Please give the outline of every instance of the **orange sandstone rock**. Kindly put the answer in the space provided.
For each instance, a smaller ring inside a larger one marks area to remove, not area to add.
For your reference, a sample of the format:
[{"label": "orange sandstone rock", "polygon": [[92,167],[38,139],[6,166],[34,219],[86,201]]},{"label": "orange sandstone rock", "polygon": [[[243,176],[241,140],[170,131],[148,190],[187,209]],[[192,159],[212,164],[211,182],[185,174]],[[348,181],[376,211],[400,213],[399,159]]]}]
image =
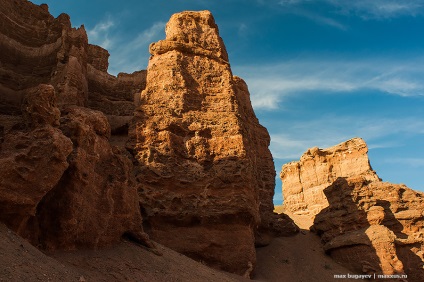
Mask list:
[{"label": "orange sandstone rock", "polygon": [[424,281],[424,213],[424,195],[414,191],[405,186],[382,182],[370,167],[367,154],[367,146],[362,139],[356,138],[327,149],[322,150],[317,148],[310,149],[302,156],[300,161],[285,165],[281,174],[283,180],[284,206],[285,210],[315,216],[314,223],[311,229],[321,236],[325,251],[337,261],[356,273],[379,274],[408,274],[408,281]]},{"label": "orange sandstone rock", "polygon": [[314,215],[320,212],[324,208],[328,206],[327,200],[323,192],[323,190],[334,182],[339,177],[364,176],[367,180],[374,181],[378,180],[378,176],[371,168],[367,154],[368,150],[366,143],[361,138],[354,138],[330,148],[324,149],[320,149],[316,147],[310,149],[302,155],[299,161],[288,163],[283,166],[280,176],[283,182],[283,191],[284,199],[283,208],[286,212],[301,214],[309,214]]},{"label": "orange sandstone rock", "polygon": [[256,258],[254,249],[255,233],[261,222],[267,223],[265,217],[271,217],[273,207],[272,200],[275,174],[271,155],[268,149],[270,140],[266,129],[260,126],[251,106],[248,90],[244,81],[232,74],[224,44],[219,36],[218,30],[210,11],[196,12],[183,12],[172,16],[166,27],[166,39],[150,45],[151,56],[147,72],[147,87],[141,94],[130,135],[129,148],[133,151],[138,162],[137,176],[141,206],[152,238],[174,249],[218,268],[248,276],[254,267]]}]

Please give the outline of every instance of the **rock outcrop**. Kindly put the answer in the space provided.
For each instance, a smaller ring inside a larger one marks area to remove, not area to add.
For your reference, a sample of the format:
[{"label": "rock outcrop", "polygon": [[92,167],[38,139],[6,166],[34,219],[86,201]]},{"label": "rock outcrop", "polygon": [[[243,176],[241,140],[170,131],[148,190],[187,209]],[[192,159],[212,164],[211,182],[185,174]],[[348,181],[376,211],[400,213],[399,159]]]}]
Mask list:
[{"label": "rock outcrop", "polygon": [[281,228],[277,222],[291,223],[290,227],[295,230],[295,225],[285,218],[270,220],[273,213],[272,201],[275,177],[272,157],[268,149],[270,139],[267,131],[259,124],[251,106],[248,89],[243,80],[234,76],[231,71],[226,50],[210,11],[197,12],[185,12],[173,15],[166,27],[166,39],[152,44],[150,48],[151,56],[147,72],[147,88],[142,92],[130,134],[131,139],[128,146],[133,152],[138,162],[137,176],[141,204],[149,232],[153,239],[180,252],[219,268],[248,276],[255,266],[255,234],[259,226]]},{"label": "rock outcrop", "polygon": [[302,155],[299,161],[291,162],[283,166],[280,176],[283,182],[283,193],[284,197],[283,210],[290,213],[315,215],[328,206],[328,202],[324,193],[324,189],[332,184],[337,178],[342,177],[361,176],[370,181],[378,181],[378,177],[371,167],[369,161],[367,154],[368,150],[366,143],[361,138],[354,138],[330,148],[322,149],[315,147],[308,150]]},{"label": "rock outcrop", "polygon": [[38,87],[29,89],[23,106],[22,129],[8,129],[0,146],[0,219],[20,234],[24,233],[37,213],[37,208],[42,199],[58,184],[63,174],[69,166],[67,159],[72,151],[72,142],[56,127],[59,122],[59,111],[55,106],[55,95],[53,87],[48,85],[41,85]]},{"label": "rock outcrop", "polygon": [[0,15],[0,90],[2,94],[0,98],[0,115],[17,116],[21,115],[20,106],[27,89],[43,84],[51,84],[55,89],[58,106],[63,107],[70,105],[75,105],[99,110],[106,114],[112,126],[112,135],[118,135],[127,134],[129,121],[134,109],[134,93],[140,93],[145,87],[145,70],[131,74],[120,73],[117,77],[107,74],[109,53],[101,47],[89,44],[84,26],[77,29],[71,27],[70,16],[63,14],[56,18],[49,14],[47,5],[41,6],[34,5],[27,1],[3,0]]},{"label": "rock outcrop", "polygon": [[[283,187],[284,197],[291,200],[283,205],[286,210],[297,212],[301,211],[304,215],[315,216],[314,223],[311,229],[321,237],[325,251],[334,259],[356,273],[396,275],[408,275],[408,281],[424,281],[424,194],[416,192],[405,186],[382,182],[371,168],[368,161],[366,144],[363,140],[356,138],[325,150],[311,149],[301,157],[301,161],[283,166]],[[293,199],[297,196],[293,191],[302,191],[301,186],[313,189],[314,193],[306,193],[300,196],[301,205],[297,205]],[[313,195],[320,195],[316,199]]]},{"label": "rock outcrop", "polygon": [[106,115],[111,126],[111,132],[114,137],[124,136],[126,140],[129,124],[132,119],[135,108],[134,101],[134,97],[140,94],[142,90],[146,87],[146,71],[139,71],[132,74],[120,73],[116,77],[107,73],[109,52],[98,46],[92,45],[88,45],[88,55],[87,76],[89,93],[88,102],[88,107],[102,112]]},{"label": "rock outcrop", "polygon": [[[117,78],[107,74],[107,51],[88,44],[87,36],[83,27],[76,29],[71,27],[69,18],[65,13],[54,19],[49,13],[47,5],[37,6],[27,1],[3,0],[0,15],[0,218],[9,227],[36,245],[49,249],[72,249],[80,247],[94,248],[114,243],[126,236],[149,245],[143,229],[136,188],[134,184],[133,167],[125,152],[110,144],[111,130],[107,117],[103,113],[85,107],[99,108],[109,115],[108,105],[96,103],[99,99],[112,100],[116,104],[123,103],[112,114],[125,120],[128,128],[128,116],[132,115],[134,93],[144,87],[145,80],[142,72],[130,75],[122,74]],[[125,123],[121,120],[122,130],[118,134],[126,134]],[[107,90],[108,96],[102,98]]]}]

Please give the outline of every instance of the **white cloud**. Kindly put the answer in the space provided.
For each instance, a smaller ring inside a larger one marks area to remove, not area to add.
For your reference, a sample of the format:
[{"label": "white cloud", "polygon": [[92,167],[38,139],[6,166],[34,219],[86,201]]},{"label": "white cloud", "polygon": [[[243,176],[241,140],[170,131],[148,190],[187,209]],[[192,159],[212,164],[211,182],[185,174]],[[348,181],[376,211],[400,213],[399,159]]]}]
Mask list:
[{"label": "white cloud", "polygon": [[395,60],[387,58],[377,59],[363,59],[339,60],[335,58],[309,59],[307,58],[260,66],[234,66],[234,73],[244,78],[249,86],[252,98],[252,104],[257,109],[279,109],[279,104],[286,96],[309,92],[323,91],[331,93],[342,93],[366,90],[372,90],[400,96],[424,96],[424,62],[424,58],[412,58],[405,60]]},{"label": "white cloud", "polygon": [[341,9],[342,12],[352,13],[356,14],[365,19],[376,19],[393,18],[403,16],[415,16],[419,14],[423,14],[424,5],[424,1],[420,0],[405,0],[401,1],[397,0],[374,0],[372,1],[366,0],[346,1],[330,0],[324,0]]},{"label": "white cloud", "polygon": [[345,116],[331,116],[327,116],[308,121],[297,121],[293,124],[280,123],[278,128],[284,128],[284,132],[275,131],[271,133],[271,148],[274,158],[289,160],[298,160],[303,153],[309,148],[316,146],[323,148],[330,147],[354,137],[362,137],[368,144],[369,149],[398,147],[403,146],[399,142],[387,137],[395,135],[400,136],[404,134],[424,134],[424,120],[419,120],[412,118],[397,119],[377,118],[371,119],[367,117]]},{"label": "white cloud", "polygon": [[388,158],[384,159],[384,162],[390,164],[394,164],[411,167],[415,168],[419,168],[424,167],[424,158]]},{"label": "white cloud", "polygon": [[116,74],[119,72],[125,72],[129,73],[146,68],[148,62],[149,56],[148,48],[151,43],[159,40],[160,39],[164,39],[165,22],[160,21],[155,23],[148,28],[139,33],[135,38],[126,42],[121,42],[120,46],[118,46],[109,50],[111,55],[110,60],[110,68],[109,73]]},{"label": "white cloud", "polygon": [[111,30],[115,25],[115,23],[110,16],[107,19],[95,25],[92,29],[88,29],[87,32],[90,43],[93,44],[98,45],[106,49],[108,49],[112,47],[114,42],[110,39],[110,35],[109,34]]},{"label": "white cloud", "polygon": [[125,72],[129,73],[146,68],[148,62],[149,56],[148,46],[153,42],[164,39],[165,22],[159,21],[154,23],[149,27],[138,33],[135,37],[128,39],[125,33],[121,33],[124,27],[118,25],[118,22],[110,16],[107,19],[98,23],[91,29],[87,30],[89,41],[92,44],[98,45],[108,50],[110,54],[109,62],[110,64],[109,73],[117,75],[120,72]]},{"label": "white cloud", "polygon": [[364,19],[377,19],[394,18],[402,16],[416,16],[424,13],[424,0],[357,0],[353,1],[349,0],[282,0],[278,3],[286,8],[291,7],[298,7],[306,3],[325,3],[337,8],[339,13],[346,14],[354,14]]}]

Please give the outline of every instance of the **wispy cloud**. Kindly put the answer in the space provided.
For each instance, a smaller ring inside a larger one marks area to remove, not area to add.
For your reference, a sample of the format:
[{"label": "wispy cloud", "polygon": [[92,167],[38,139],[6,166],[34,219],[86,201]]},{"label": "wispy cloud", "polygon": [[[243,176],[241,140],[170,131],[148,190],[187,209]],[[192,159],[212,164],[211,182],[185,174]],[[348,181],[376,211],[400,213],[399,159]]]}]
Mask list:
[{"label": "wispy cloud", "polygon": [[112,48],[114,43],[110,38],[110,34],[111,30],[115,25],[115,23],[110,16],[107,19],[96,24],[92,29],[88,29],[87,32],[90,42],[90,43],[101,46],[106,49]]},{"label": "wispy cloud", "polygon": [[346,116],[326,116],[321,118],[308,121],[298,121],[293,125],[281,123],[280,126],[285,129],[284,132],[271,132],[271,150],[275,158],[287,160],[298,160],[303,153],[309,148],[316,146],[323,148],[329,147],[354,137],[361,137],[365,139],[370,149],[399,147],[403,145],[387,137],[395,135],[412,134],[424,134],[424,120],[419,120],[411,118],[397,119],[385,119],[383,118],[370,120],[368,117]]},{"label": "wispy cloud", "polygon": [[397,0],[357,0],[353,1],[347,0],[280,0],[279,5],[286,7],[299,7],[305,4],[316,3],[326,4],[335,7],[337,12],[343,14],[353,14],[365,19],[377,19],[394,18],[404,16],[415,16],[424,14],[424,0],[405,0],[401,1]]},{"label": "wispy cloud", "polygon": [[98,45],[108,50],[111,55],[109,60],[110,66],[109,73],[116,74],[120,72],[127,72],[129,73],[146,68],[149,56],[148,46],[153,42],[157,41],[164,38],[164,34],[165,22],[161,21],[156,22],[140,32],[134,38],[128,38],[126,34],[121,32],[125,27],[120,26],[118,21],[110,16],[106,19],[98,23],[92,28],[87,30],[90,43]]},{"label": "wispy cloud", "polygon": [[409,167],[418,168],[424,167],[424,158],[387,158],[383,160],[385,161],[383,162],[390,164],[395,164]]},{"label": "wispy cloud", "polygon": [[287,96],[308,92],[323,91],[330,93],[340,93],[367,90],[372,90],[400,96],[424,96],[424,62],[424,58],[412,58],[405,60],[393,60],[386,58],[340,60],[333,58],[311,59],[305,58],[279,63],[257,66],[234,66],[234,72],[245,79],[249,86],[252,97],[253,106],[257,109],[279,109],[279,103]]},{"label": "wispy cloud", "polygon": [[164,39],[165,22],[160,21],[155,23],[148,28],[139,33],[135,38],[124,43],[124,42],[118,47],[109,50],[111,54],[110,63],[111,67],[110,72],[114,74],[121,72],[131,72],[145,68],[146,68],[148,61],[149,57],[149,53],[148,48],[151,43],[159,40],[160,39]]},{"label": "wispy cloud", "polygon": [[416,16],[424,13],[424,2],[421,0],[405,0],[401,1],[397,0],[374,0],[372,1],[366,0],[346,1],[330,0],[324,0],[339,8],[342,12],[349,13],[353,13],[365,19],[375,19],[394,18],[402,16]]}]

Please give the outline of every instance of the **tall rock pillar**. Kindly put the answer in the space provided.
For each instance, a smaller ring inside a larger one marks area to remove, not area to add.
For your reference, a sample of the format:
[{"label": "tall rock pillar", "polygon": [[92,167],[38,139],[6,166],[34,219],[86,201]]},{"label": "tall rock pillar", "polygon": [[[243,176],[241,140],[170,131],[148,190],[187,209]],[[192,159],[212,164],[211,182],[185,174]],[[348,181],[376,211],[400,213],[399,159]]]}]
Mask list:
[{"label": "tall rock pillar", "polygon": [[141,205],[151,238],[178,251],[216,267],[235,273],[249,275],[255,264],[254,234],[265,214],[272,213],[272,200],[275,174],[272,157],[268,149],[269,141],[268,131],[260,125],[252,109],[246,84],[239,78],[232,75],[226,50],[212,15],[209,11],[196,12],[183,12],[172,16],[166,27],[166,39],[152,44],[150,48],[151,56],[147,72],[147,87],[141,94],[130,133],[129,147],[133,150],[139,165],[137,175]]}]

